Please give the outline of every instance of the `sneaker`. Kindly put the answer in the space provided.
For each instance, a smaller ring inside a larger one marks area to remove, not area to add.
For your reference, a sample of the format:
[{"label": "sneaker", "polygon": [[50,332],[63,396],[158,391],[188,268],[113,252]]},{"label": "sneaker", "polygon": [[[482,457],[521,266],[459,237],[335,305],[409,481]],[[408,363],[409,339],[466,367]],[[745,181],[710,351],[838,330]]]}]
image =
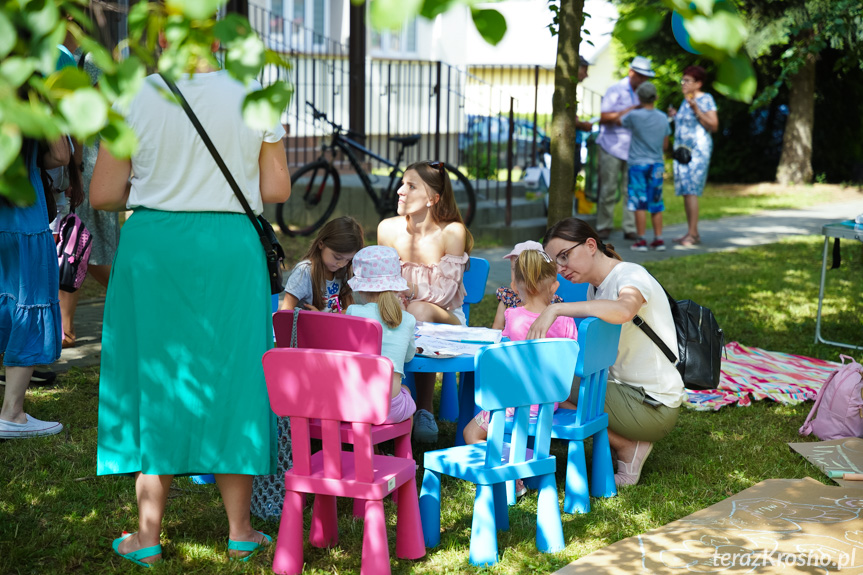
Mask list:
[{"label": "sneaker", "polygon": [[664,251],[666,250],[666,246],[664,240],[660,239],[655,239],[649,244],[651,248],[657,251]]},{"label": "sneaker", "polygon": [[33,437],[52,435],[56,434],[62,431],[63,425],[57,422],[49,422],[36,419],[26,413],[27,423],[16,423],[0,419],[0,439],[9,439]]},{"label": "sneaker", "polygon": [[516,498],[520,498],[526,494],[528,490],[524,483],[522,479],[517,479],[515,484],[516,492]]},{"label": "sneaker", "polygon": [[631,245],[631,249],[635,251],[646,252],[648,251],[648,246],[646,240],[642,239],[638,239],[635,243]]},{"label": "sneaker", "polygon": [[428,410],[421,409],[416,412],[414,417],[413,432],[413,436],[419,443],[436,443],[438,439],[438,434],[439,430],[434,417]]}]

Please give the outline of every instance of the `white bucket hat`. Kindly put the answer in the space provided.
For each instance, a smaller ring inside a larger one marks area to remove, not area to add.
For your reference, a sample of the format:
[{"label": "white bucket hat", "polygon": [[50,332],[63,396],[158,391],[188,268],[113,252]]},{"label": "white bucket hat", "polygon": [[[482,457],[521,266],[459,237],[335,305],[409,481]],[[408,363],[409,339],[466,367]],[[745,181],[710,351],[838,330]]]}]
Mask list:
[{"label": "white bucket hat", "polygon": [[530,240],[523,242],[519,243],[514,246],[513,250],[503,257],[503,259],[507,259],[514,258],[520,255],[524,250],[529,250],[544,251],[543,247],[541,243],[534,241]]},{"label": "white bucket hat", "polygon": [[375,292],[394,291],[399,292],[407,290],[409,286],[401,275],[401,268],[398,254],[396,250],[390,247],[380,246],[370,246],[362,249],[354,255],[352,262],[354,276],[347,281],[352,290],[359,292]]},{"label": "white bucket hat", "polygon": [[630,69],[644,76],[652,78],[656,75],[652,68],[652,63],[650,59],[642,56],[635,56],[630,65]]}]

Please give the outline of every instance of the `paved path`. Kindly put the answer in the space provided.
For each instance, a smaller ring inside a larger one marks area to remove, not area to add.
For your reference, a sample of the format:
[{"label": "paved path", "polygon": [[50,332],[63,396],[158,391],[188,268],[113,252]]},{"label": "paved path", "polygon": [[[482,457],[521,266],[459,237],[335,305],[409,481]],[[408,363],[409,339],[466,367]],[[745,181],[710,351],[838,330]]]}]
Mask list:
[{"label": "paved path", "polygon": [[[681,256],[728,250],[743,247],[773,243],[784,237],[794,235],[819,235],[824,224],[850,218],[863,212],[863,199],[855,201],[820,205],[800,210],[782,210],[770,211],[750,216],[728,217],[718,220],[704,221],[699,225],[703,244],[689,248],[677,246],[671,247],[665,252],[635,252],[629,249],[630,242],[623,241],[622,232],[615,232],[610,240],[625,260],[639,263]],[[63,350],[61,358],[51,367],[56,371],[64,371],[74,366],[83,367],[99,365],[101,350],[102,320],[104,300],[99,299],[81,302],[76,313],[77,346],[73,348]],[[476,249],[472,255],[489,260],[491,267],[486,293],[493,294],[498,287],[510,284],[510,272],[509,263],[501,258],[512,248]],[[671,239],[682,235],[686,230],[684,223],[666,227],[664,237]]]}]

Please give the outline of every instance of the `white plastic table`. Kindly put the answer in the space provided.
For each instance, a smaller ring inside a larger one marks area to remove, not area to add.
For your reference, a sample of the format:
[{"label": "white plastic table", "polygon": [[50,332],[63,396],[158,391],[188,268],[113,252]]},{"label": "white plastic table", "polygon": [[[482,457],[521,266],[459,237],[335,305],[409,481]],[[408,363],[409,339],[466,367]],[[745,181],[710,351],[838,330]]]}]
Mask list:
[{"label": "white plastic table", "polygon": [[848,239],[855,239],[863,243],[863,225],[855,225],[854,219],[841,222],[837,222],[825,225],[822,229],[824,241],[820,287],[817,312],[816,325],[815,342],[858,350],[863,350],[863,346],[826,340],[822,337],[821,332],[822,303],[824,297],[829,243],[831,238]]}]

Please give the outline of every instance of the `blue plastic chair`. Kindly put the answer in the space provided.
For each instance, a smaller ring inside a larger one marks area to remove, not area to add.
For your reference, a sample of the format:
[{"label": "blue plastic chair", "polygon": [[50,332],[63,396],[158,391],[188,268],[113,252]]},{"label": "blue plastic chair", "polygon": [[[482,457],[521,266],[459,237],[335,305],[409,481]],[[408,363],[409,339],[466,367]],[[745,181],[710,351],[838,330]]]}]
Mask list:
[{"label": "blue plastic chair", "polygon": [[[469,266],[463,276],[463,284],[466,290],[462,309],[469,326],[470,312],[470,305],[478,303],[483,299],[490,268],[489,262],[481,258],[471,257]],[[456,383],[456,374],[452,372],[442,373],[441,399],[440,403],[439,418],[446,421],[457,421],[459,413],[458,391]],[[406,375],[405,383],[411,390],[415,390],[413,373]]]},{"label": "blue plastic chair", "polygon": [[566,302],[573,302],[586,301],[589,283],[572,283],[561,275],[557,274],[557,279],[559,286],[555,294],[559,296]]},{"label": "blue plastic chair", "polygon": [[[508,530],[509,526],[505,482],[535,477],[539,485],[536,544],[540,552],[557,552],[565,547],[555,479],[556,458],[549,453],[553,402],[563,400],[569,395],[579,344],[569,339],[547,339],[501,343],[484,348],[475,357],[476,404],[491,413],[487,442],[424,453],[424,475],[420,499],[420,508],[426,547],[436,547],[440,541],[441,474],[476,483],[476,492],[470,543],[470,563],[477,566],[497,564],[498,559],[497,529]],[[529,413],[531,404],[540,404],[532,453],[528,448]],[[512,442],[504,444],[506,407],[515,407]]]},{"label": "blue plastic chair", "polygon": [[[595,317],[583,319],[578,328],[578,352],[574,375],[580,378],[577,406],[577,410],[560,409],[553,415],[552,438],[568,441],[568,447],[564,509],[565,513],[586,513],[590,511],[590,495],[597,497],[614,497],[617,493],[614,478],[614,469],[608,436],[608,416],[604,408],[608,371],[616,359],[621,326],[609,324]],[[584,441],[593,436],[592,469],[589,490],[588,485]],[[528,433],[533,435],[536,431],[533,420]],[[508,429],[515,425],[509,420]]]}]

